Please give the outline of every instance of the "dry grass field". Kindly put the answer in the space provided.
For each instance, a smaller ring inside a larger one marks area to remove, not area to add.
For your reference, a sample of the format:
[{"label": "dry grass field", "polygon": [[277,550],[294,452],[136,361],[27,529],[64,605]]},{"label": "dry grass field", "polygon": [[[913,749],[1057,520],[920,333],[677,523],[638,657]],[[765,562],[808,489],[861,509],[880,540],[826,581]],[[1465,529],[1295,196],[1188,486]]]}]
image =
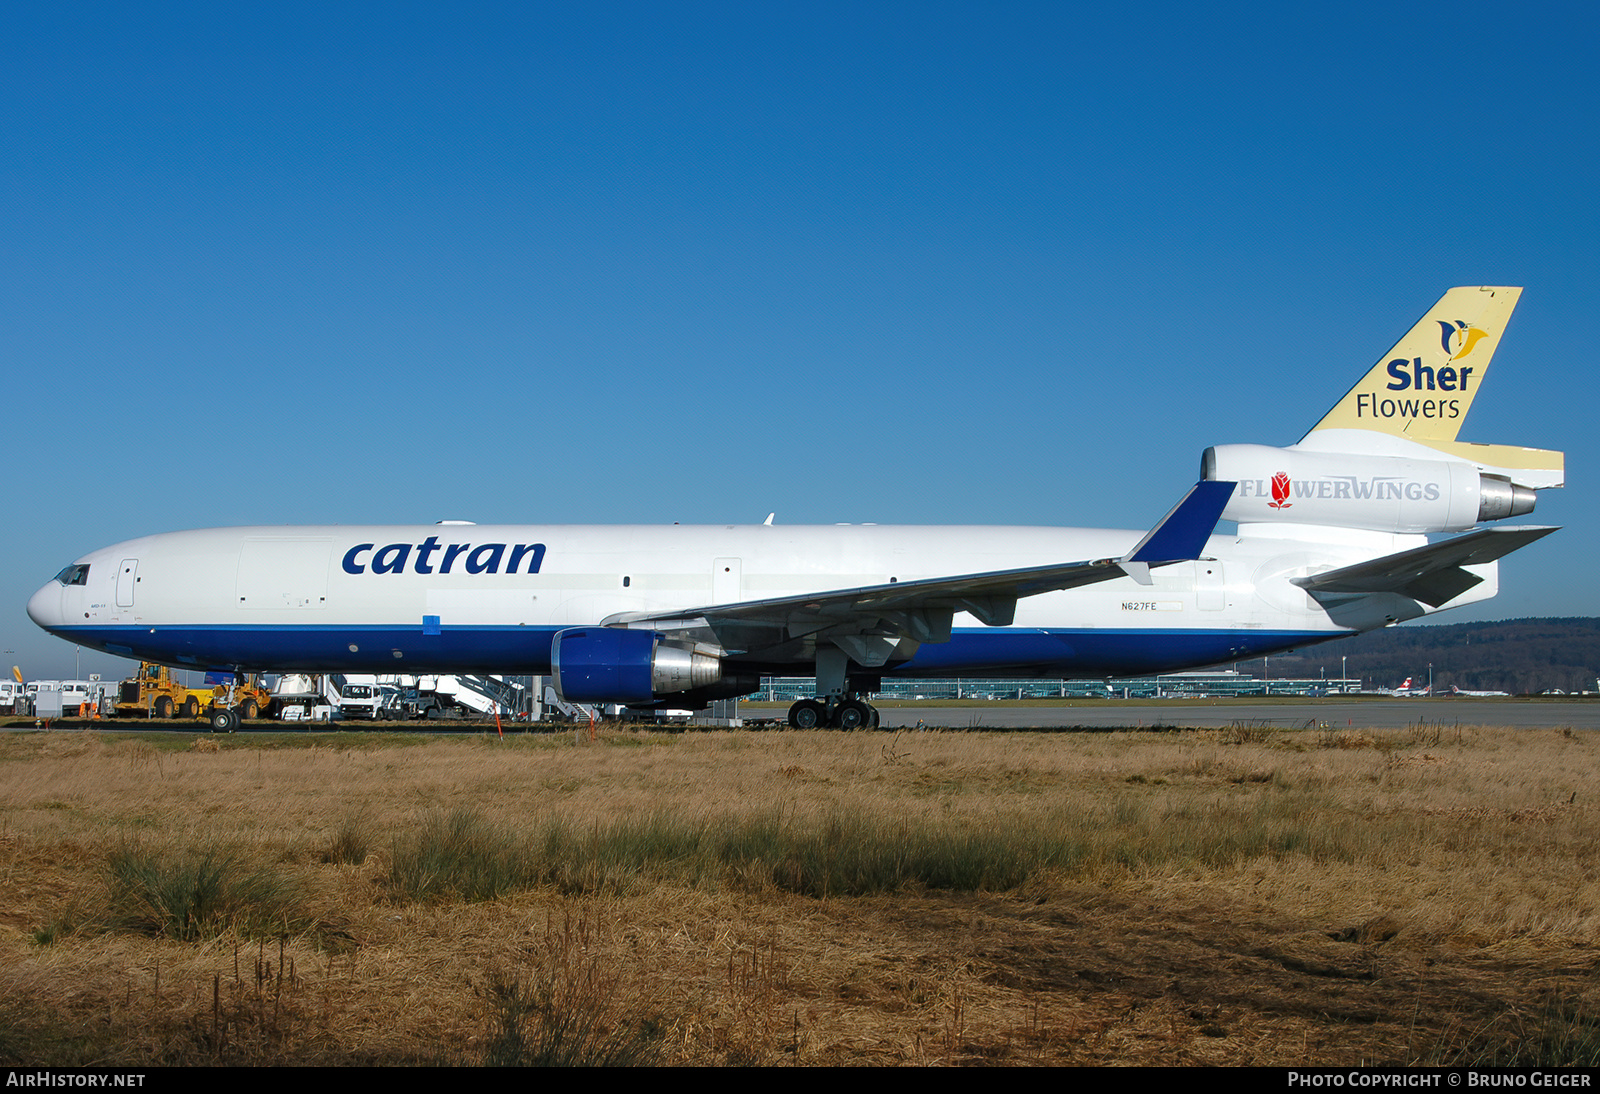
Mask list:
[{"label": "dry grass field", "polygon": [[48,733],[0,735],[0,1064],[1118,1064],[1591,1063],[1600,1058],[1600,890],[1596,859],[1599,741],[1585,733],[1425,727],[1389,734],[1228,731],[1094,734],[705,732],[457,737]]}]

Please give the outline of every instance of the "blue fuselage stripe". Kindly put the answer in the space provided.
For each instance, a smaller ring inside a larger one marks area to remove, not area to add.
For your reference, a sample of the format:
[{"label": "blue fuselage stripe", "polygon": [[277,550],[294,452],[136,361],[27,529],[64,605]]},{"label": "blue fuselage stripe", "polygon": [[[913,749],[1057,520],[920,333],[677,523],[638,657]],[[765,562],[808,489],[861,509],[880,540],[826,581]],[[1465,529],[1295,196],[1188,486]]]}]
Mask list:
[{"label": "blue fuselage stripe", "polygon": [[[51,631],[66,640],[133,659],[202,668],[308,672],[549,674],[552,636],[566,628],[545,626],[464,626],[439,628],[380,626],[328,626],[218,625],[155,627],[59,627]],[[925,677],[1086,677],[1144,675],[1243,660],[1345,636],[1344,631],[975,628],[954,630],[950,642],[922,645],[911,661],[883,667],[882,675]],[[745,669],[784,675],[808,675],[810,664],[739,660]]]}]

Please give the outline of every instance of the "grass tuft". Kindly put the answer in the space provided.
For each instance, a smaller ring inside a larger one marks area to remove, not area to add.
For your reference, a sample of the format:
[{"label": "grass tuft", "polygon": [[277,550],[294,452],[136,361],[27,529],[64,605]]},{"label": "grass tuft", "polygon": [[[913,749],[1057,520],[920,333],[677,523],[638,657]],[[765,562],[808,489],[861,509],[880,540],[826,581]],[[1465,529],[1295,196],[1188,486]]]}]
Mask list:
[{"label": "grass tuft", "polygon": [[365,862],[371,849],[372,839],[370,829],[364,816],[357,815],[344,819],[321,858],[323,862],[340,865],[359,865]]},{"label": "grass tuft", "polygon": [[436,812],[425,815],[416,830],[395,838],[390,859],[389,882],[397,892],[412,899],[424,900],[450,896],[467,901],[490,900],[532,884],[536,878],[526,842],[507,827],[492,823],[478,810],[457,809],[448,813]]},{"label": "grass tuft", "polygon": [[110,925],[177,940],[192,941],[213,938],[230,929],[253,938],[303,929],[308,917],[303,914],[295,886],[274,868],[250,862],[245,852],[221,847],[154,849],[126,843],[111,853],[106,866]]},{"label": "grass tuft", "polygon": [[1264,744],[1272,741],[1276,734],[1270,722],[1263,720],[1248,721],[1244,720],[1236,720],[1220,732],[1221,743],[1233,745],[1244,744]]},{"label": "grass tuft", "polygon": [[84,913],[79,903],[73,902],[62,911],[53,916],[49,921],[31,932],[31,937],[36,945],[45,946],[51,945],[75,933],[84,921]]},{"label": "grass tuft", "polygon": [[585,914],[575,918],[568,914],[562,927],[549,929],[543,949],[520,973],[497,969],[478,993],[487,1001],[492,1031],[481,1061],[485,1067],[521,1067],[649,1066],[660,1063],[664,1024],[655,1016],[638,1017],[639,1002],[625,997],[621,978],[587,947],[596,924]]}]

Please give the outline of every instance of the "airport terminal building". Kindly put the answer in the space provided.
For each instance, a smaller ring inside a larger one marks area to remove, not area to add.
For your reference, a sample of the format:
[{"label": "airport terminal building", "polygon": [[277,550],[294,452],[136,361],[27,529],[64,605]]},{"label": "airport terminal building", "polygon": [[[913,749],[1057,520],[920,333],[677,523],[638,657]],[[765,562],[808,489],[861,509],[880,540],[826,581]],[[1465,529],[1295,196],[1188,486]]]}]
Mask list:
[{"label": "airport terminal building", "polygon": [[[885,678],[875,697],[880,700],[1102,698],[1224,698],[1271,695],[1302,696],[1354,693],[1361,689],[1361,681],[1354,679],[1267,679],[1230,670],[1211,670],[1103,680],[981,679],[907,679]],[[745,698],[770,701],[792,701],[812,697],[816,681],[811,677],[763,677],[761,690]]]}]

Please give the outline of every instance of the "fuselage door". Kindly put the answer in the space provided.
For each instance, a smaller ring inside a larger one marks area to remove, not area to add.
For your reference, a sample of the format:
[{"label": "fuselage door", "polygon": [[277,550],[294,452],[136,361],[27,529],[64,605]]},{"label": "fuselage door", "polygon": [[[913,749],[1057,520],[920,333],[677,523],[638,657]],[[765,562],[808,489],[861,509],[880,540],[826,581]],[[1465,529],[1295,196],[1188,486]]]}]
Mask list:
[{"label": "fuselage door", "polygon": [[1197,576],[1196,583],[1197,608],[1201,610],[1217,611],[1226,608],[1226,594],[1223,563],[1219,558],[1210,560],[1200,560],[1195,563]]},{"label": "fuselage door", "polygon": [[137,559],[126,559],[121,562],[116,584],[116,602],[118,607],[126,608],[134,605],[135,588],[137,581]]}]

